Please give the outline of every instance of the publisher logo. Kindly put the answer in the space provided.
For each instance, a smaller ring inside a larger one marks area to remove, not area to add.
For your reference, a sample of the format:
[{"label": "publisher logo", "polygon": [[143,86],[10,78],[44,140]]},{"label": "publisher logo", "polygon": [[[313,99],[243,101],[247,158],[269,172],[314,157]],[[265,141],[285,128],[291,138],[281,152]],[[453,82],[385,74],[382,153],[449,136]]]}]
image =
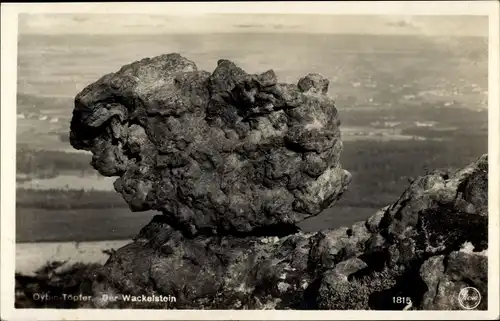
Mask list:
[{"label": "publisher logo", "polygon": [[466,287],[461,290],[458,296],[458,301],[460,305],[463,309],[471,310],[476,308],[480,303],[481,301],[481,297],[480,293],[476,288],[472,287]]}]

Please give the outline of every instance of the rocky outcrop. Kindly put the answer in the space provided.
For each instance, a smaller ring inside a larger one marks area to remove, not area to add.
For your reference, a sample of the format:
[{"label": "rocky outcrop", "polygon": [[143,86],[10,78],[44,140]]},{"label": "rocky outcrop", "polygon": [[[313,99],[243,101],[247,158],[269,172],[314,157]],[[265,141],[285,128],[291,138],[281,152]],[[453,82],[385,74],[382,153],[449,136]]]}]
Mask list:
[{"label": "rocky outcrop", "polygon": [[488,166],[487,155],[483,155],[475,162],[453,173],[438,171],[419,178],[413,182],[396,203],[377,213],[366,221],[366,226],[372,234],[366,243],[362,254],[358,257],[369,266],[350,275],[351,281],[342,283],[328,274],[323,278],[318,297],[319,307],[334,308],[342,291],[359,293],[342,306],[349,309],[355,309],[361,306],[377,309],[398,309],[410,303],[413,308],[424,309],[462,309],[457,299],[462,288],[473,287],[481,292],[482,300],[477,309],[487,309],[487,265],[488,229],[487,206]]},{"label": "rocky outcrop", "polygon": [[193,62],[177,54],[169,54],[135,62],[101,78],[76,96],[71,128],[70,141],[75,148],[89,150],[94,154],[92,164],[104,176],[119,176],[114,186],[134,211],[157,210],[163,212],[171,225],[191,236],[200,235],[282,234],[281,229],[290,230],[298,222],[320,212],[333,204],[350,182],[350,174],[340,167],[339,156],[342,148],[337,111],[332,100],[326,96],[329,80],[317,74],[306,75],[297,85],[279,83],[273,70],[252,76],[228,60],[219,60],[214,72],[199,71]]},{"label": "rocky outcrop", "polygon": [[[116,251],[102,268],[94,270],[90,278],[81,285],[81,292],[92,295],[93,301],[83,303],[83,307],[131,307],[168,308],[299,309],[455,309],[461,287],[478,287],[484,300],[477,308],[485,309],[487,300],[487,155],[457,172],[434,172],[415,180],[394,204],[382,209],[367,220],[348,227],[311,233],[300,232],[297,223],[333,204],[349,183],[351,175],[339,167],[341,147],[339,121],[332,101],[326,95],[329,81],[317,74],[307,75],[295,85],[279,84],[272,70],[259,75],[249,75],[229,61],[220,60],[213,73],[198,71],[194,63],[175,53],[136,62],[100,79],[77,95],[71,129],[71,142],[74,147],[93,151],[93,167],[106,176],[119,176],[114,186],[135,211],[153,209],[163,212],[143,228],[132,243]],[[132,302],[121,299],[123,295],[173,296],[176,302]]]},{"label": "rocky outcrop", "polygon": [[[246,236],[202,236],[187,238],[168,224],[163,215],[159,215],[139,233],[134,242],[118,250],[82,289],[93,294],[92,307],[130,307],[131,302],[97,300],[105,295],[150,294],[176,296],[175,308],[294,309],[401,309],[407,307],[414,309],[462,309],[457,298],[462,288],[473,287],[480,291],[482,299],[477,309],[487,309],[487,217],[484,212],[466,213],[454,207],[466,200],[451,186],[460,186],[464,182],[484,174],[483,168],[487,168],[487,157],[482,157],[476,162],[445,178],[440,174],[430,174],[414,182],[394,205],[368,219],[351,227],[310,233],[296,233],[282,237]],[[393,210],[406,199],[398,210],[415,214],[416,223],[396,233],[391,227],[402,222],[404,217]],[[427,207],[432,203],[422,202],[429,194],[430,189],[444,197],[436,208]],[[166,303],[135,303],[137,307],[162,308]],[[487,181],[483,182],[477,193],[485,196]],[[424,185],[421,181],[437,181],[441,185]],[[440,224],[426,224],[431,217]],[[469,209],[475,203],[467,203]]]}]

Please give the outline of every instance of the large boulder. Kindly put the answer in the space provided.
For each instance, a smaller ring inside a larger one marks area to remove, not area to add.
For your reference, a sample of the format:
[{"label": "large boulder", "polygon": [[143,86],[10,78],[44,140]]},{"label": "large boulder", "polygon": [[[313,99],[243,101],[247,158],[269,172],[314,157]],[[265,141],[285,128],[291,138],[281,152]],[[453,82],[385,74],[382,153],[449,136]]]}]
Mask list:
[{"label": "large boulder", "polygon": [[442,171],[438,171],[416,179],[394,204],[388,208],[379,224],[380,233],[390,245],[390,257],[391,265],[423,259],[431,255],[436,255],[459,250],[465,242],[471,242],[477,251],[482,251],[488,247],[487,225],[488,227],[487,207],[488,183],[488,156],[484,155],[464,168],[451,173]]},{"label": "large boulder", "polygon": [[118,176],[114,186],[134,211],[158,210],[165,214],[170,224],[188,235],[284,234],[279,230],[291,230],[296,223],[331,206],[347,187],[352,176],[340,167],[339,158],[342,147],[337,111],[332,100],[327,96],[328,80],[318,74],[309,74],[299,80],[298,85],[278,83],[276,76],[272,70],[259,74],[248,74],[229,60],[220,60],[212,73],[198,70],[195,63],[177,54],[169,54],[151,58],[147,58],[122,67],[119,71],[106,75],[76,95],[69,142],[76,148],[93,152],[92,165],[104,176]]}]

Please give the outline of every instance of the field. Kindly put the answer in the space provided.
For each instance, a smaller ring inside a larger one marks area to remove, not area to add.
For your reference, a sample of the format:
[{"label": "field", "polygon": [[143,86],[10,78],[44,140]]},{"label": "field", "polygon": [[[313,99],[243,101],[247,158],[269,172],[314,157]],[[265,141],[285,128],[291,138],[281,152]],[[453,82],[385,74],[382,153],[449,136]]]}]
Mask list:
[{"label": "field", "polygon": [[[159,214],[153,211],[145,212],[132,212],[126,208],[110,209],[98,209],[58,210],[49,210],[33,208],[18,208],[16,214],[16,239],[18,243],[41,242],[81,242],[129,239],[138,234],[139,230],[151,220],[153,216]],[[376,209],[342,206],[327,210],[319,216],[303,222],[301,226],[305,232],[315,231],[321,228],[334,228],[348,225],[364,219],[375,213]]]},{"label": "field", "polygon": [[99,263],[104,264],[109,256],[102,252],[105,249],[117,249],[127,244],[130,240],[123,240],[121,241],[112,241],[92,242],[78,243],[74,242],[60,243],[61,242],[54,243],[50,242],[46,243],[21,243],[16,245],[16,272],[26,275],[30,275],[43,264],[56,261],[66,261],[66,266],[70,266],[76,263]]},{"label": "field", "polygon": [[156,213],[154,212],[131,212],[128,208],[108,209],[49,210],[34,208],[17,208],[16,213],[16,241],[20,243],[29,242],[82,242],[112,240],[129,239],[136,235],[143,226],[148,223]]}]

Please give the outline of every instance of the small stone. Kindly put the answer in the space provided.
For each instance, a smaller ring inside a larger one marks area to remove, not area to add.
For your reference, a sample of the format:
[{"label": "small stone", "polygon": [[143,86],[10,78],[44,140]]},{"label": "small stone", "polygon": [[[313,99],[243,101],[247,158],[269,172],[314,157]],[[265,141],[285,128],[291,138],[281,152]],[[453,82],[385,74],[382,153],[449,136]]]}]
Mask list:
[{"label": "small stone", "polygon": [[280,293],[283,293],[287,291],[291,286],[290,284],[283,282],[279,282],[277,286]]}]

